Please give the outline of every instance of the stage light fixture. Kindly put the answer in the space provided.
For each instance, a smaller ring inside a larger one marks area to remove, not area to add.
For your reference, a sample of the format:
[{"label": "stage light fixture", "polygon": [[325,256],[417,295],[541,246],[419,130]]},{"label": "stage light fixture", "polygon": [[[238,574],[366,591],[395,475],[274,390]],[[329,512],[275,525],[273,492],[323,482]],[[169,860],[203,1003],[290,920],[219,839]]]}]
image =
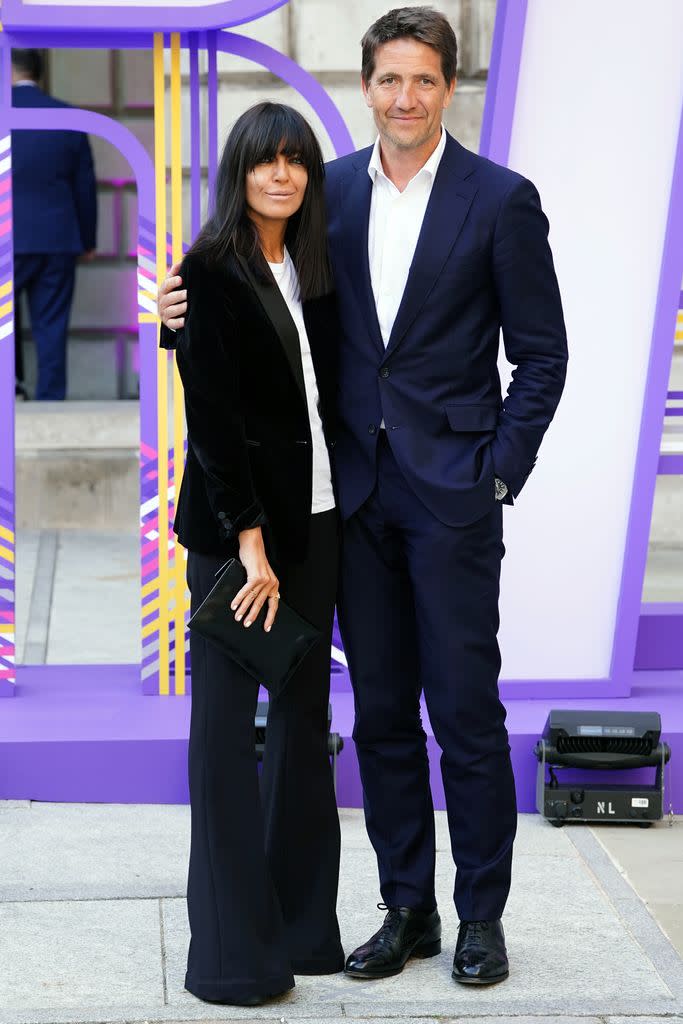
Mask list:
[{"label": "stage light fixture", "polygon": [[[670,747],[661,740],[661,719],[657,712],[555,710],[550,711],[542,736],[533,749],[538,761],[536,796],[537,810],[557,828],[568,821],[627,822],[647,827],[664,816],[664,767],[670,758]],[[558,779],[557,770],[568,768],[616,772],[645,767],[655,768],[655,784],[602,782],[572,783],[565,784]]]}]

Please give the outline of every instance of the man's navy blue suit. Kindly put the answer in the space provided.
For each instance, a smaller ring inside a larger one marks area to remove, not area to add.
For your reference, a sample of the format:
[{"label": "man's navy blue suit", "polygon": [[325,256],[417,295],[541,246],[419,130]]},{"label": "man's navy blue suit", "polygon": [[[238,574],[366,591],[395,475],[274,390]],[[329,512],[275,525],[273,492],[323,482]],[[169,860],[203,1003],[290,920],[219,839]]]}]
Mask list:
[{"label": "man's navy blue suit", "polygon": [[[516,804],[504,708],[498,696],[499,652],[497,641],[500,562],[503,555],[501,503],[495,501],[495,477],[507,484],[509,505],[523,488],[563,390],[568,352],[561,302],[548,241],[548,226],[535,186],[519,175],[467,151],[449,136],[433,187],[402,302],[386,349],[378,325],[368,260],[368,229],[372,184],[368,171],[371,147],[327,165],[327,190],[330,242],[342,322],[339,371],[339,429],[333,453],[344,528],[339,616],[354,687],[356,718],[354,736],[360,764],[368,830],[378,858],[382,896],[386,904],[429,910],[434,907],[435,837],[425,737],[420,718],[420,694],[424,692],[433,731],[439,745],[453,855],[456,865],[455,903],[461,921],[500,919],[509,891]],[[496,363],[501,327],[507,356],[516,368],[504,402]]]},{"label": "man's navy blue suit", "polygon": [[[87,134],[72,131],[27,129],[12,131],[12,166],[15,305],[22,290],[26,289],[38,360],[37,399],[64,399],[66,390],[66,342],[78,254],[96,248],[96,186],[92,156]],[[15,85],[12,90],[13,107],[65,108],[67,104],[46,94],[36,85]]]}]

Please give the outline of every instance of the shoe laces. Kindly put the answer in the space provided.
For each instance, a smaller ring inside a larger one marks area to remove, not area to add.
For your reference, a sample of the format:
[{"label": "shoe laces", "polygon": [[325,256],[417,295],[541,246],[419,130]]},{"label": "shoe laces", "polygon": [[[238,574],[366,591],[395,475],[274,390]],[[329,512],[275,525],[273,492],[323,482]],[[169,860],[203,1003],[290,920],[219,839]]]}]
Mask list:
[{"label": "shoe laces", "polygon": [[490,926],[489,921],[474,921],[472,922],[461,922],[458,926],[458,931],[465,923],[467,926],[467,940],[475,943],[481,941],[483,933],[488,931]]},{"label": "shoe laces", "polygon": [[396,906],[390,906],[383,903],[377,903],[377,909],[386,912],[385,919],[376,936],[376,941],[382,941],[387,937],[387,933],[394,925],[396,917],[399,913],[399,908]]}]

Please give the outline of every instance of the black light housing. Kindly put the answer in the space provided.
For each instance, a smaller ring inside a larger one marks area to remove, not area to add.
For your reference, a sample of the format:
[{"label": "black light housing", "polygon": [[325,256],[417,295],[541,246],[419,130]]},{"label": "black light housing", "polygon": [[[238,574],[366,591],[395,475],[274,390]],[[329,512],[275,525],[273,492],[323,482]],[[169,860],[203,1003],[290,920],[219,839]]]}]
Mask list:
[{"label": "black light housing", "polygon": [[[670,747],[661,741],[661,718],[658,712],[642,712],[587,710],[583,711],[553,709],[549,714],[543,734],[533,750],[538,760],[536,799],[537,810],[556,826],[562,826],[567,820],[635,822],[644,827],[663,817],[664,765],[670,760]],[[618,771],[635,768],[652,767],[656,769],[654,785],[628,784],[561,784],[554,769],[566,767]]]}]

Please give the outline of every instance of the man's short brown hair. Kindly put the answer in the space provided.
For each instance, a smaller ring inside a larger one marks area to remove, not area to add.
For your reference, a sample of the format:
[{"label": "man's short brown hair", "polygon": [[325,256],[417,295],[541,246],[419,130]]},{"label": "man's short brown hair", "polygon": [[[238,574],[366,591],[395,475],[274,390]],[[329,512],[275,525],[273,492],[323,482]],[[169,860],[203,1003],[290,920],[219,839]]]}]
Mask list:
[{"label": "man's short brown hair", "polygon": [[441,58],[442,71],[448,86],[455,79],[457,70],[457,42],[455,34],[446,16],[432,8],[412,7],[405,7],[392,10],[377,20],[366,32],[361,42],[362,50],[362,78],[368,84],[374,72],[376,51],[379,47],[389,42],[403,38],[413,38],[430,46],[438,52]]}]

